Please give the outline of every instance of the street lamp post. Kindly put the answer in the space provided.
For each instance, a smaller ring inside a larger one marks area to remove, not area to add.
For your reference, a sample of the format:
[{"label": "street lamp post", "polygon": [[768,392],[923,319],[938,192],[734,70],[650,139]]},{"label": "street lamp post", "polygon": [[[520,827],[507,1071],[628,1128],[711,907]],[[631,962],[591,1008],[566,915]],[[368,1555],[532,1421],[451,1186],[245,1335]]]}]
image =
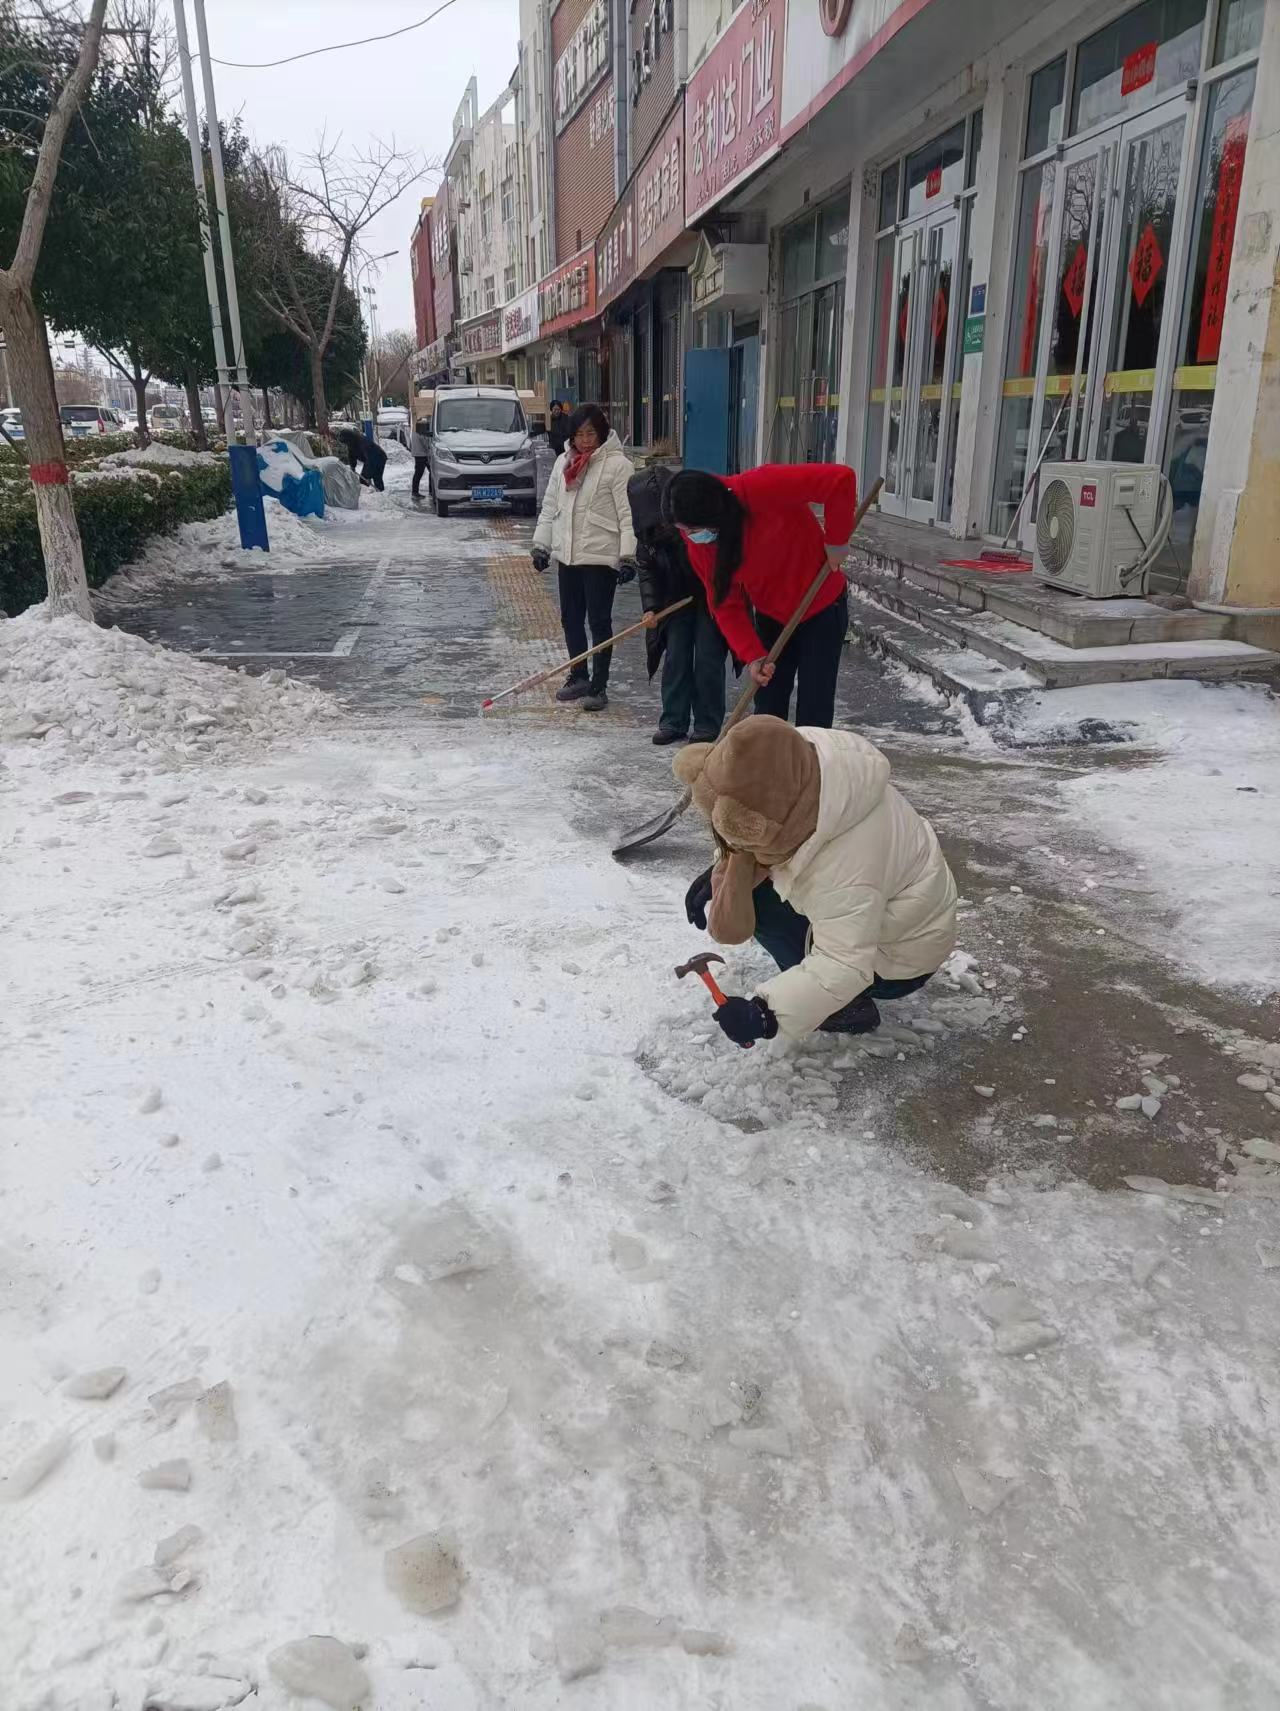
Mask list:
[{"label": "street lamp post", "polygon": [[[360,285],[361,277],[372,267],[399,254],[399,249],[394,249],[358,263],[353,249],[349,259],[352,289],[359,309],[362,293],[373,295],[373,288]],[[376,407],[371,416],[368,382],[368,362],[362,362],[360,366],[360,399],[363,419],[367,421],[373,419],[376,428]],[[376,353],[376,339],[371,324],[370,333],[371,355]]]}]

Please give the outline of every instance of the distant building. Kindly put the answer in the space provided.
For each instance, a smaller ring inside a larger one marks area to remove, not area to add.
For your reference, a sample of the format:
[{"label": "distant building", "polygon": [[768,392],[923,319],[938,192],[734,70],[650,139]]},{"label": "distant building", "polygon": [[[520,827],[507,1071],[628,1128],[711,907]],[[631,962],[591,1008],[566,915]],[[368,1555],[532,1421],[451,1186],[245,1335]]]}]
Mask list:
[{"label": "distant building", "polygon": [[432,219],[435,197],[426,197],[421,200],[419,217],[411,237],[409,247],[417,345],[420,350],[431,345],[437,338],[434,272],[432,253]]}]

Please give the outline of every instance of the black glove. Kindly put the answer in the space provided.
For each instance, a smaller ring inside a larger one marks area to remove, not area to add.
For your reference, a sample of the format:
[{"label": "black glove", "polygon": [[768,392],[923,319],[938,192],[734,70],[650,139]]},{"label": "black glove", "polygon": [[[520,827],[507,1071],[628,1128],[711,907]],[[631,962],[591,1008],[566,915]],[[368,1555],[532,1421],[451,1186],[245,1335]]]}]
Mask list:
[{"label": "black glove", "polygon": [[550,561],[550,554],[546,549],[539,547],[534,547],[531,552],[531,561],[535,571],[542,572],[548,568]]},{"label": "black glove", "polygon": [[624,585],[634,580],[637,574],[637,566],[635,560],[631,558],[625,558],[620,561],[617,571],[617,585]]},{"label": "black glove", "polygon": [[689,922],[703,931],[707,931],[707,921],[706,910],[712,898],[712,866],[708,868],[694,880],[686,892],[685,901],[686,916]]},{"label": "black glove", "polygon": [[732,997],[716,1009],[715,1017],[723,1032],[740,1047],[749,1048],[758,1039],[772,1039],[778,1032],[777,1018],[762,998]]}]

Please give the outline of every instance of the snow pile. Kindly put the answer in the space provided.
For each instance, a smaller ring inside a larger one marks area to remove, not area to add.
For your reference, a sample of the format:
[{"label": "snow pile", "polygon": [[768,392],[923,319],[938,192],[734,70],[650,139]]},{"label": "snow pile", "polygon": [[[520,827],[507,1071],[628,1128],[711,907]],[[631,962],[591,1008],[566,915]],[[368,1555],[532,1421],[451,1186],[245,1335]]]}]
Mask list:
[{"label": "snow pile", "polygon": [[386,454],[388,465],[398,464],[407,465],[412,465],[413,461],[412,455],[398,439],[386,438],[378,441]]},{"label": "snow pile", "polygon": [[[902,1061],[931,1053],[951,1033],[975,1033],[1005,1021],[1008,1007],[983,992],[970,957],[958,952],[928,986],[907,999],[881,1006],[882,1025],[875,1033],[857,1036],[817,1033],[798,1043],[779,1036],[746,1050],[727,1051],[724,1036],[712,1019],[709,996],[701,1007],[705,1021],[682,1019],[659,1023],[641,1044],[638,1060],[662,1089],[717,1119],[754,1128],[787,1121],[817,1121],[834,1115],[858,1089],[854,1080],[879,1059]],[[753,950],[745,957],[755,978],[738,983],[748,993],[776,971],[771,962]],[[728,990],[736,985],[728,976],[719,983]]]},{"label": "snow pile", "polygon": [[215,454],[176,447],[159,441],[154,441],[147,446],[131,448],[109,454],[100,461],[105,465],[122,466],[160,466],[184,468],[215,463],[218,459]]},{"label": "snow pile", "polygon": [[1063,802],[1075,823],[1130,856],[1134,886],[1152,892],[1177,924],[1176,932],[1157,937],[1154,947],[1200,977],[1260,993],[1275,992],[1280,982],[1273,935],[1259,931],[1259,923],[1274,918],[1278,896],[1275,853],[1280,847],[1280,703],[1262,687],[1168,680],[1081,688],[1045,695],[1020,715],[1019,732],[1051,741],[1052,733],[1088,718],[1158,752],[1151,765],[1134,766],[1131,746],[1124,767],[1101,763],[1060,785]]},{"label": "snow pile", "polygon": [[333,553],[334,545],[324,534],[325,524],[297,517],[282,508],[273,508],[268,516],[269,553],[241,548],[237,519],[233,510],[215,519],[184,524],[171,535],[155,538],[138,558],[115,574],[94,595],[95,604],[100,611],[131,602],[171,581],[204,578],[226,579],[243,569],[278,575],[307,567],[312,560]]},{"label": "snow pile", "polygon": [[98,756],[111,751],[132,751],[167,766],[183,759],[206,759],[227,745],[305,729],[326,714],[331,703],[318,691],[285,679],[282,672],[255,678],[169,651],[123,631],[100,628],[72,616],[51,617],[46,606],[37,606],[0,626],[0,741],[44,740],[45,746]]}]

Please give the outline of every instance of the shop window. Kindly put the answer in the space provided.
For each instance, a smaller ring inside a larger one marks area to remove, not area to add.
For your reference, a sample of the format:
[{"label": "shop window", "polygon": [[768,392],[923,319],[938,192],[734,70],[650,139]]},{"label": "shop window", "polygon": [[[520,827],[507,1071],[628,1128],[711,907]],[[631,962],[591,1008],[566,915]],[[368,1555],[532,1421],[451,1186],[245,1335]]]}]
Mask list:
[{"label": "shop window", "polygon": [[1030,446],[1036,362],[1057,163],[1050,160],[1025,172],[1022,178],[1001,415],[997,448],[991,520],[992,533],[1004,535],[1021,498],[1025,477],[1037,454]]},{"label": "shop window", "polygon": [[1194,534],[1207,448],[1210,419],[1215,399],[1218,361],[1255,79],[1253,68],[1223,80],[1212,89],[1196,201],[1192,214],[1192,252],[1179,344],[1165,466],[1173,493],[1174,515],[1171,539],[1185,569]]},{"label": "shop window", "polygon": [[1246,52],[1257,50],[1260,44],[1266,0],[1223,0],[1218,22],[1214,56],[1215,63],[1226,61]]},{"label": "shop window", "polygon": [[504,271],[504,300],[509,302],[516,296],[517,288],[517,267],[513,264],[506,267]]},{"label": "shop window", "polygon": [[849,233],[849,208],[847,198],[830,201],[820,210],[818,236],[817,279],[842,278],[847,274]]},{"label": "shop window", "polygon": [[794,298],[812,287],[814,280],[815,255],[814,250],[816,223],[811,215],[787,228],[782,235],[782,295],[784,299]]},{"label": "shop window", "polygon": [[1065,55],[1039,70],[1031,79],[1024,157],[1033,157],[1059,142],[1063,136],[1066,60]]},{"label": "shop window", "polygon": [[1141,4],[1081,43],[1078,47],[1071,132],[1089,129],[1115,115],[1130,112],[1148,100],[1199,76],[1206,0],[1144,0]]},{"label": "shop window", "polygon": [[877,229],[882,230],[894,224],[898,216],[898,204],[900,173],[900,163],[896,161],[881,173]]},{"label": "shop window", "polygon": [[942,204],[943,198],[960,194],[966,185],[965,122],[961,122],[908,157],[905,164],[905,215],[909,218]]}]

